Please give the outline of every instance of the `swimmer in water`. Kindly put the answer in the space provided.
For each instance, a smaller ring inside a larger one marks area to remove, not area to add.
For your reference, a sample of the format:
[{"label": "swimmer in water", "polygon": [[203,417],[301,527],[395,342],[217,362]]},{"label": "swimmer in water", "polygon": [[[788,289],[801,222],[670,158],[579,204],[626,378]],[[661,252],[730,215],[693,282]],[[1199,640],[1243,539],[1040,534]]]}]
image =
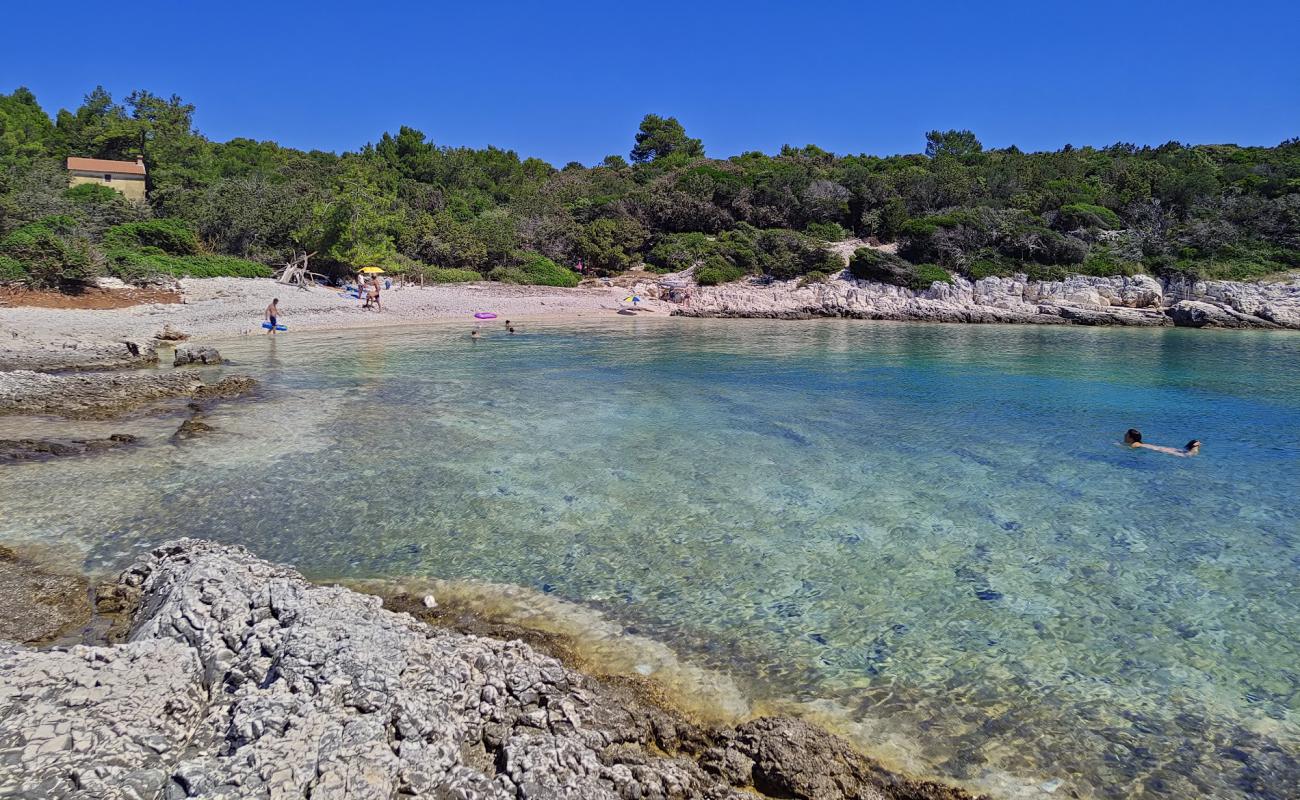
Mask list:
[{"label": "swimmer in water", "polygon": [[1191,457],[1198,454],[1202,443],[1195,439],[1189,441],[1185,447],[1181,449],[1144,443],[1141,432],[1136,429],[1129,429],[1124,436],[1123,443],[1128,447],[1145,449],[1181,457]]}]

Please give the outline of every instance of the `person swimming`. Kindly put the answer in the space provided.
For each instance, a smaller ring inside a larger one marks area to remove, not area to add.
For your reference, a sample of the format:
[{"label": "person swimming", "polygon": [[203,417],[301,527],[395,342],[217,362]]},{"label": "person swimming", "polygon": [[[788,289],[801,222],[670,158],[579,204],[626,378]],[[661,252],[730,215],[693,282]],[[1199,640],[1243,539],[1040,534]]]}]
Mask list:
[{"label": "person swimming", "polygon": [[1190,457],[1198,454],[1201,446],[1201,441],[1194,439],[1190,441],[1181,449],[1164,446],[1148,444],[1142,441],[1142,433],[1136,429],[1130,429],[1124,434],[1123,444],[1131,448],[1140,448],[1182,457]]}]

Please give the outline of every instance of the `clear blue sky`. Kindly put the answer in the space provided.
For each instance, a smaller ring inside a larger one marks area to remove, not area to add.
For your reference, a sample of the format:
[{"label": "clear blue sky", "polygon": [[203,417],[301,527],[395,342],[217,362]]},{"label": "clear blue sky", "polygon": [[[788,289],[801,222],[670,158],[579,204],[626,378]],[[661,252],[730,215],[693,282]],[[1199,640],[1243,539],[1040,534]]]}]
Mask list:
[{"label": "clear blue sky", "polygon": [[643,113],[675,114],[714,157],[810,142],[839,153],[919,152],[926,129],[969,128],[988,146],[1017,145],[1026,150],[1120,141],[1269,144],[1300,135],[1300,5],[1292,0],[1220,2],[846,2],[416,2],[144,1],[122,5],[75,1],[5,4],[0,93],[26,84],[50,112],[75,105],[98,83],[120,98],[136,87],[180,95],[197,106],[196,125],[213,140],[247,136],[301,148],[353,149],[405,124],[421,129],[440,144],[506,147],[559,164],[627,153]]}]

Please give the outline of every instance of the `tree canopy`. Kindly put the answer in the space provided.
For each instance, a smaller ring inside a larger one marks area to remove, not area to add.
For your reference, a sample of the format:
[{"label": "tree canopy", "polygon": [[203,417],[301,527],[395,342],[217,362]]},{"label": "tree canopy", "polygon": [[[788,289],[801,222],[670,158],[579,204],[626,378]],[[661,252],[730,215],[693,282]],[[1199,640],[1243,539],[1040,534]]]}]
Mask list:
[{"label": "tree canopy", "polygon": [[[48,115],[27,88],[0,96],[0,243],[0,279],[57,279],[61,262],[70,278],[105,269],[133,277],[148,271],[233,270],[242,275],[300,249],[316,250],[321,267],[343,273],[369,263],[439,281],[471,275],[503,280],[569,283],[557,273],[582,263],[587,274],[608,274],[642,264],[661,271],[695,266],[704,282],[757,274],[783,279],[838,270],[825,242],[850,237],[898,243],[898,261],[858,260],[863,274],[892,275],[909,284],[937,269],[974,278],[1023,272],[1035,276],[1185,272],[1205,277],[1253,278],[1300,267],[1300,139],[1269,147],[1169,143],[1155,147],[1126,144],[1025,153],[1016,148],[986,149],[970,130],[931,131],[924,136],[924,153],[887,156],[834,154],[810,144],[712,159],[676,118],[647,114],[634,134],[629,160],[613,154],[590,168],[574,162],[561,168],[499,148],[476,149],[435,143],[420,131],[405,125],[350,153],[306,151],[242,137],[214,143],[194,127],[194,107],[181,99],[136,90],[119,103],[96,87],[78,108]],[[146,161],[149,199],[143,206],[95,188],[69,191],[62,160],[69,155]],[[194,236],[195,250],[181,254],[111,238],[111,229],[151,219],[182,226]]]}]

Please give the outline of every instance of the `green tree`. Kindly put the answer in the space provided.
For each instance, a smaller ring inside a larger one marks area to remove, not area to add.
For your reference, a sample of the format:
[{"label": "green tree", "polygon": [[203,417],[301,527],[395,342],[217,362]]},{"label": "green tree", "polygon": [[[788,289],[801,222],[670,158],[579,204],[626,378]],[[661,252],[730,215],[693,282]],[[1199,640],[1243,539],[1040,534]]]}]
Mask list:
[{"label": "green tree", "polygon": [[642,120],[635,138],[635,144],[630,153],[631,160],[636,163],[644,163],[662,159],[674,154],[680,154],[688,158],[703,157],[704,151],[701,140],[688,137],[683,126],[675,117],[664,118],[654,114],[647,114]]},{"label": "green tree", "polygon": [[983,151],[983,146],[972,132],[968,130],[951,130],[943,132],[934,130],[927,133],[925,155],[932,159],[944,156],[950,156],[961,160],[965,160]]},{"label": "green tree", "polygon": [[25,87],[20,87],[9,95],[0,95],[0,169],[24,165],[50,152],[53,141],[53,125],[50,119],[38,104],[33,93]]}]

